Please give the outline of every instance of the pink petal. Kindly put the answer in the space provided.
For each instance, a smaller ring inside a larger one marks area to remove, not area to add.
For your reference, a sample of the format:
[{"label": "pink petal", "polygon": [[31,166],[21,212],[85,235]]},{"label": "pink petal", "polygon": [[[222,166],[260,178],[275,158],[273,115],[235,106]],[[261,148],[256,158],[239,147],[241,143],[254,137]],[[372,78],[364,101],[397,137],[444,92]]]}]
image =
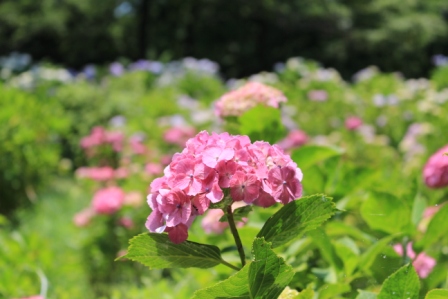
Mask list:
[{"label": "pink petal", "polygon": [[188,237],[188,227],[184,224],[179,224],[178,226],[172,227],[168,233],[168,236],[171,241],[176,244],[179,244],[185,241]]}]

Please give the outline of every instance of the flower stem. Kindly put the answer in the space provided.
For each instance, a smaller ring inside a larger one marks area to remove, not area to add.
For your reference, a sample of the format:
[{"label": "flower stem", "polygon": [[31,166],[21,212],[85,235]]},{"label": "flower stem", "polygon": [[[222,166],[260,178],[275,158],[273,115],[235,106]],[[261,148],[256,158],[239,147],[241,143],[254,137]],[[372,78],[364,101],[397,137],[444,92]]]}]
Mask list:
[{"label": "flower stem", "polygon": [[227,266],[228,267],[234,269],[232,270],[237,270],[237,271],[241,270],[241,269],[233,265],[222,259],[221,262],[222,264]]},{"label": "flower stem", "polygon": [[227,208],[226,215],[227,213],[227,219],[233,236],[235,241],[240,258],[241,259],[242,267],[244,267],[246,263],[245,259],[245,255],[241,240],[238,233],[235,223],[231,206],[229,205]]}]

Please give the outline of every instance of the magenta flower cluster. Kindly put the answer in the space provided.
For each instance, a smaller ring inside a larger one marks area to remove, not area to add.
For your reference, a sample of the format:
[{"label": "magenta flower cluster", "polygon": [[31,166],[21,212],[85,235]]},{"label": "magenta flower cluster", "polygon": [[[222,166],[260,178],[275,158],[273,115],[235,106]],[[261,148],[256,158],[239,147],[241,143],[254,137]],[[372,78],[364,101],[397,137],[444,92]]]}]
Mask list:
[{"label": "magenta flower cluster", "polygon": [[427,162],[424,167],[423,174],[426,185],[431,188],[440,188],[448,186],[448,156],[444,154],[448,152],[448,144],[431,156]]},{"label": "magenta flower cluster", "polygon": [[279,146],[260,141],[252,143],[248,136],[234,136],[227,133],[213,133],[209,135],[206,131],[202,131],[193,138],[188,140],[183,151],[174,155],[170,164],[165,168],[163,177],[155,179],[151,184],[148,199],[148,203],[152,210],[145,224],[149,231],[159,233],[166,232],[173,243],[180,243],[186,240],[188,236],[187,230],[196,216],[204,214],[209,208],[211,203],[219,203],[228,195],[234,201],[243,201],[247,204],[252,204],[264,207],[268,207],[276,203],[288,203],[302,196],[302,172],[292,160]]}]

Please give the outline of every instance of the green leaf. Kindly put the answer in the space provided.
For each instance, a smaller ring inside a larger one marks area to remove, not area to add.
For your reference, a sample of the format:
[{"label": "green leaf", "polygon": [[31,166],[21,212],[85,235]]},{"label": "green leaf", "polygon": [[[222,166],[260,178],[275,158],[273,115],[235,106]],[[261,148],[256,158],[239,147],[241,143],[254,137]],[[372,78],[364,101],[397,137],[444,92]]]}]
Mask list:
[{"label": "green leaf", "polygon": [[323,258],[331,265],[337,270],[342,270],[343,266],[341,259],[336,255],[335,249],[333,245],[323,229],[318,228],[307,233],[312,238],[313,242],[319,250]]},{"label": "green leaf", "polygon": [[252,263],[248,263],[238,272],[227,279],[216,284],[210,287],[206,288],[196,291],[191,299],[214,299],[223,298],[246,299],[251,299],[249,292],[248,278],[249,268]]},{"label": "green leaf", "polygon": [[284,206],[272,216],[268,219],[256,237],[264,237],[266,241],[271,242],[273,248],[280,246],[295,238],[299,238],[303,234],[316,228],[333,215],[337,210],[330,197],[320,194],[308,196],[291,202]]},{"label": "green leaf", "polygon": [[209,209],[225,209],[225,208],[233,203],[233,199],[229,196],[225,196],[222,200],[216,203],[210,203]]},{"label": "green leaf", "polygon": [[315,294],[313,289],[312,288],[308,288],[301,291],[296,299],[313,299]]},{"label": "green leaf", "polygon": [[367,195],[367,198],[362,205],[360,211],[363,218],[366,221],[370,228],[383,231],[389,233],[395,233],[402,232],[404,227],[409,223],[411,216],[410,210],[406,203],[398,198],[391,194],[379,192],[372,192]]},{"label": "green leaf", "polygon": [[417,226],[421,220],[423,213],[424,210],[426,206],[426,202],[424,198],[424,197],[419,194],[417,194],[414,199],[414,202],[412,206],[412,217],[411,215],[412,224],[415,226]]},{"label": "green leaf", "polygon": [[251,140],[263,140],[273,144],[285,135],[286,131],[282,124],[280,110],[272,107],[268,107],[260,105],[247,111],[241,116],[238,118],[240,125],[240,130],[242,135],[248,135]]},{"label": "green leaf", "polygon": [[294,162],[297,163],[298,167],[302,169],[302,170],[310,167],[320,162],[335,156],[339,156],[343,154],[343,150],[339,148],[335,147],[325,146],[312,145],[308,145],[295,150],[292,152],[291,157]]},{"label": "green leaf", "polygon": [[318,298],[321,299],[329,299],[333,298],[337,295],[338,295],[349,292],[351,290],[349,285],[345,283],[339,283],[335,284],[326,284],[322,286],[319,290],[318,294],[319,294]]},{"label": "green leaf", "polygon": [[176,268],[187,268],[191,267],[204,268],[214,267],[222,262],[221,256],[219,248],[215,246],[196,243],[195,242],[185,241],[179,244],[175,244],[171,242],[166,234],[145,233],[137,236],[131,239],[128,252],[124,257],[141,263],[147,266],[151,269]]},{"label": "green leaf", "polygon": [[384,282],[380,292],[377,297],[377,299],[397,299],[395,298],[418,299],[419,294],[420,286],[419,278],[415,270],[411,264],[407,264],[399,269],[387,278]]},{"label": "green leaf", "polygon": [[386,237],[380,240],[375,243],[365,252],[361,256],[359,266],[360,264],[360,269],[366,271],[368,274],[370,268],[378,254],[379,254],[383,251],[384,247],[389,246],[389,244],[392,240],[401,235],[402,234],[395,234]]},{"label": "green leaf", "polygon": [[358,299],[376,299],[378,294],[374,293],[367,291],[362,290],[358,290],[358,294],[359,293],[357,297],[355,298]]},{"label": "green leaf", "polygon": [[253,256],[252,262],[248,263],[238,272],[228,279],[218,283],[211,287],[200,290],[195,293],[192,299],[216,299],[220,298],[257,299],[266,299],[277,298],[282,292],[291,280],[294,275],[293,269],[288,265],[270,249],[271,244],[262,239],[258,238],[254,241],[252,250]]},{"label": "green leaf", "polygon": [[426,294],[425,299],[444,299],[448,298],[448,290],[444,289],[433,289]]},{"label": "green leaf", "polygon": [[446,233],[448,230],[448,205],[444,205],[433,217],[429,223],[425,234],[423,238],[417,245],[420,247],[428,248],[429,247],[436,242],[441,240],[442,238],[446,237]]},{"label": "green leaf", "polygon": [[268,299],[273,298],[277,298],[290,281],[294,275],[294,272],[291,266],[287,265],[282,258],[278,257],[271,249],[271,244],[266,242],[263,238],[258,238],[254,240],[252,252],[254,257],[249,270],[249,285],[251,298],[264,298]]},{"label": "green leaf", "polygon": [[[243,219],[241,218],[247,217],[248,213],[252,211],[252,207],[251,205],[247,205],[247,206],[240,207],[233,211],[233,216],[235,221],[240,221]],[[222,222],[226,222],[227,220],[227,215],[225,215],[221,217],[219,221]]]}]

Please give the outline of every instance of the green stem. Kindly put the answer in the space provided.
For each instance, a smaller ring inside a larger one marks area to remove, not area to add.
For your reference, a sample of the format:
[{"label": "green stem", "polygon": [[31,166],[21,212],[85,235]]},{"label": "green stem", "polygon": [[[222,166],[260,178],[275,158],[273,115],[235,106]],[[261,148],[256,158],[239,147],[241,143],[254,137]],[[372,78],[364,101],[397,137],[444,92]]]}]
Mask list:
[{"label": "green stem", "polygon": [[228,267],[238,271],[241,270],[241,269],[233,265],[222,259],[221,258],[221,263],[224,265],[228,266]]},{"label": "green stem", "polygon": [[227,213],[227,219],[233,236],[235,241],[240,258],[241,259],[242,267],[244,267],[246,263],[245,259],[245,255],[241,240],[238,233],[235,223],[231,206],[229,205],[227,208],[226,215]]}]

